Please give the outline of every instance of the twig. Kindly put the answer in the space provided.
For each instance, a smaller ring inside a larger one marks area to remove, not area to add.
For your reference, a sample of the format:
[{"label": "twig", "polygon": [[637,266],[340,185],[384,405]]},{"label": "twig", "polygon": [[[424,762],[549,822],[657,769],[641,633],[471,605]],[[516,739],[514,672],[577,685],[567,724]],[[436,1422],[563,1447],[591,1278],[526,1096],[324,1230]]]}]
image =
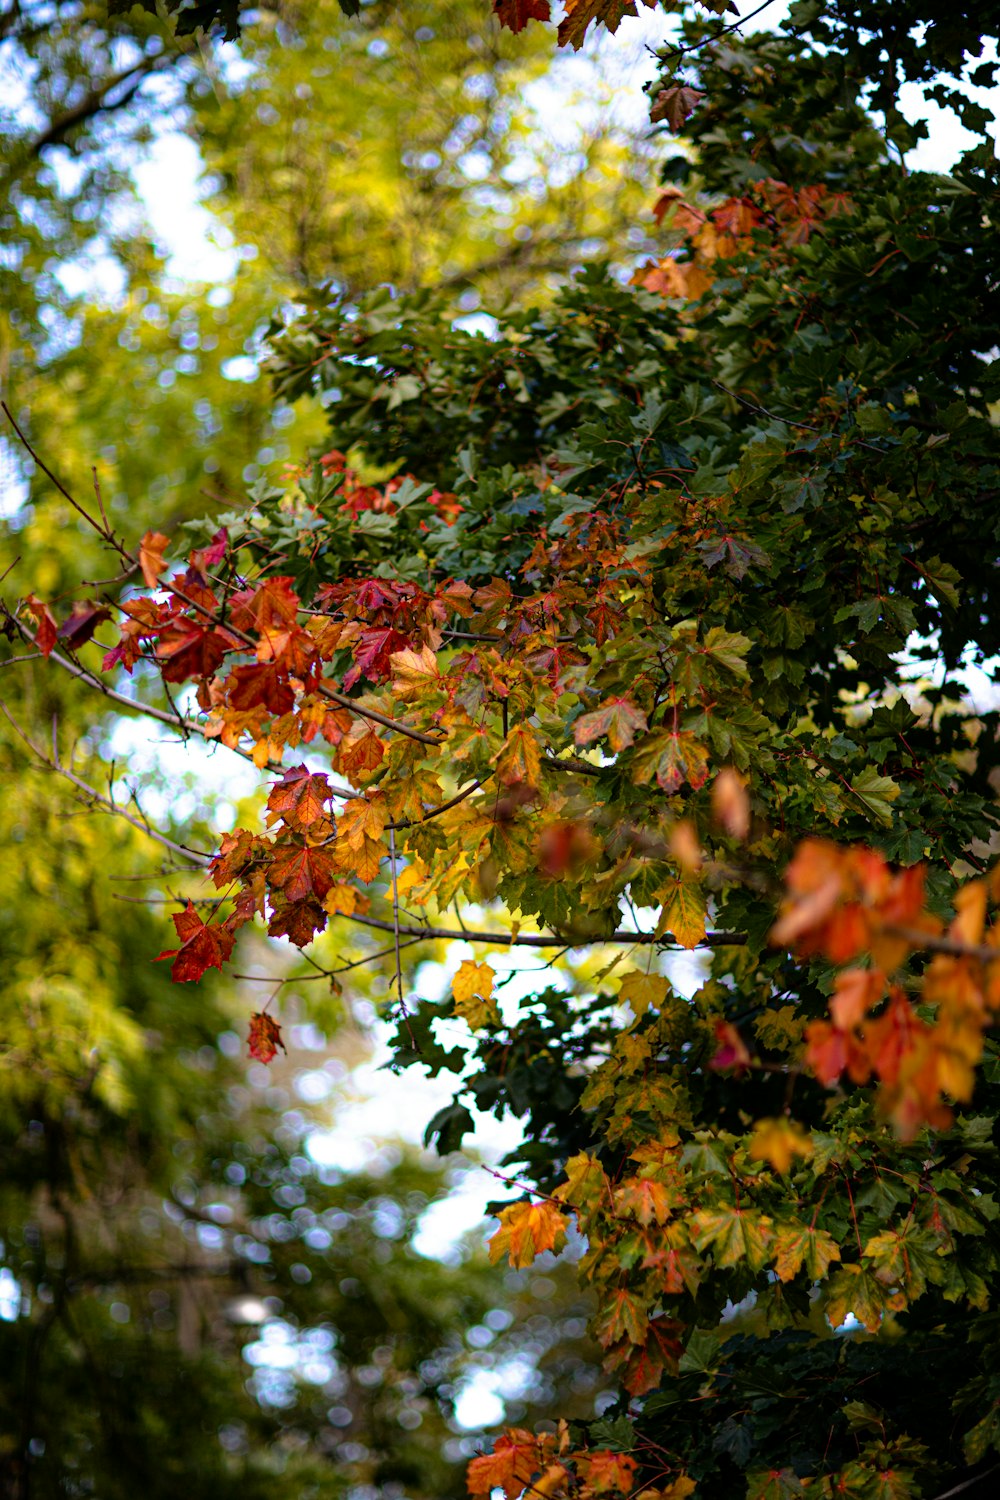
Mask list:
[{"label": "twig", "polygon": [[[400,934],[417,938],[438,939],[488,943],[503,946],[526,946],[538,948],[571,948],[577,946],[598,946],[602,944],[623,943],[630,945],[655,944],[666,946],[672,943],[682,947],[670,933],[657,938],[655,934],[618,931],[602,937],[581,937],[579,943],[565,934],[527,934],[439,928],[430,926],[400,925],[398,929]],[[742,946],[747,942],[746,933],[711,932],[706,934],[698,947]],[[394,923],[358,913],[342,914],[345,920],[394,934],[396,929]]]},{"label": "twig", "polygon": [[141,821],[107,798],[64,766],[59,759],[56,750],[51,758],[31,739],[11,714],[6,704],[0,699],[0,711],[20,738],[40,761],[75,786],[93,802],[122,818],[139,831],[145,833],[181,858],[206,866],[213,857],[206,852],[190,849],[175,842],[146,822]]}]

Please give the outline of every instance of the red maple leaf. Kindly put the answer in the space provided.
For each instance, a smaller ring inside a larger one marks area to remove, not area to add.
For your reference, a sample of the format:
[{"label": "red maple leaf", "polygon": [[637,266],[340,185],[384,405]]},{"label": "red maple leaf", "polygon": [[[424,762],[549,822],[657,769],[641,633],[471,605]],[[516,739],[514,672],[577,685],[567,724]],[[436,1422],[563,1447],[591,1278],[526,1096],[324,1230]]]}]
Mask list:
[{"label": "red maple leaf", "polygon": [[548,21],[551,14],[549,0],[494,0],[494,12],[501,25],[516,33],[520,32],[530,20]]},{"label": "red maple leaf", "polygon": [[250,1019],[248,1039],[250,1056],[265,1064],[271,1063],[279,1047],[286,1051],[282,1038],[280,1026],[266,1013],[253,1013]]},{"label": "red maple leaf", "polygon": [[191,678],[205,679],[211,676],[235,643],[230,635],[207,626],[184,615],[160,632],[156,647],[156,657],[161,666],[161,674],[165,682],[181,683]]},{"label": "red maple leaf", "polygon": [[172,919],[182,946],[177,949],[161,951],[155,961],[174,959],[170,975],[174,982],[193,982],[199,980],[210,966],[221,969],[230,956],[235,939],[232,931],[224,924],[207,925],[201,920],[190,899],[185,910],[174,914]]},{"label": "red maple leaf", "polygon": [[203,548],[192,551],[189,559],[191,568],[204,575],[206,570],[217,566],[225,556],[229,546],[228,534],[225,528],[220,528],[212,537],[209,543]]},{"label": "red maple leaf", "polygon": [[327,924],[327,913],[317,902],[310,900],[300,900],[293,902],[281,902],[275,906],[268,927],[269,936],[286,937],[296,946],[302,948],[309,944],[317,931],[321,931]]},{"label": "red maple leaf", "polygon": [[290,903],[314,899],[321,902],[334,882],[332,853],[323,847],[292,844],[277,847],[268,874],[268,882],[272,889],[280,889]]},{"label": "red maple leaf", "polygon": [[111,612],[107,607],[78,601],[69,616],[58,628],[57,636],[70,650],[76,650],[92,638],[99,624],[111,617]]},{"label": "red maple leaf", "polygon": [[343,685],[347,691],[364,675],[371,682],[381,682],[386,680],[390,674],[392,653],[407,649],[412,644],[410,638],[391,627],[378,627],[365,630],[354,644],[353,649],[354,664],[344,676]]},{"label": "red maple leaf", "polygon": [[36,598],[32,593],[24,599],[24,604],[35,620],[36,628],[36,644],[46,659],[50,654],[57,640],[57,626],[48,606]]},{"label": "red maple leaf", "polygon": [[267,803],[269,812],[291,826],[305,830],[325,816],[325,805],[329,802],[331,794],[328,778],[323,773],[311,773],[306,765],[301,764],[287,769],[280,781],[274,784]]},{"label": "red maple leaf", "polygon": [[291,711],[295,702],[295,695],[288,682],[286,671],[275,662],[256,665],[239,665],[233,668],[228,676],[227,699],[232,708],[245,712],[259,706],[265,708],[272,715],[282,715]]}]

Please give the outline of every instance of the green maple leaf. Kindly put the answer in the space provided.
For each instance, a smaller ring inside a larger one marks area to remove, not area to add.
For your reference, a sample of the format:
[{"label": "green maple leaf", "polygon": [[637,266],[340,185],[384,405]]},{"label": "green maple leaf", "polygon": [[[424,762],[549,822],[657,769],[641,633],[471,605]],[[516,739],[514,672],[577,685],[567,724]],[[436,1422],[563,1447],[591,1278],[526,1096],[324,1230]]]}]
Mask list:
[{"label": "green maple leaf", "polygon": [[756,1211],[726,1206],[716,1210],[701,1210],[693,1216],[691,1222],[695,1247],[701,1252],[711,1248],[716,1265],[720,1267],[735,1266],[745,1261],[753,1270],[761,1270],[771,1257],[772,1219]]},{"label": "green maple leaf", "polygon": [[806,1226],[789,1224],[777,1226],[773,1245],[774,1269],[782,1282],[790,1281],[803,1267],[811,1282],[819,1281],[825,1277],[831,1263],[842,1258],[837,1243],[827,1232]]},{"label": "green maple leaf", "polygon": [[599,1342],[606,1348],[625,1339],[636,1345],[645,1343],[648,1327],[648,1315],[638,1298],[623,1287],[613,1291],[600,1308],[594,1327]]},{"label": "green maple leaf", "polygon": [[887,1230],[871,1238],[863,1249],[864,1258],[871,1261],[878,1279],[886,1286],[903,1288],[909,1300],[913,1300],[925,1291],[928,1279],[938,1280],[941,1261],[937,1253],[938,1241],[930,1231],[910,1221],[899,1230]]},{"label": "green maple leaf", "polygon": [[612,750],[616,754],[634,743],[635,733],[647,730],[647,721],[645,713],[627,697],[616,697],[608,700],[597,709],[582,716],[574,724],[574,738],[577,745],[582,747],[601,737],[606,737]]},{"label": "green maple leaf", "polygon": [[900,788],[890,777],[882,776],[872,767],[868,766],[851,782],[851,789],[874,819],[889,825],[892,821],[892,811],[889,804],[899,796]]}]

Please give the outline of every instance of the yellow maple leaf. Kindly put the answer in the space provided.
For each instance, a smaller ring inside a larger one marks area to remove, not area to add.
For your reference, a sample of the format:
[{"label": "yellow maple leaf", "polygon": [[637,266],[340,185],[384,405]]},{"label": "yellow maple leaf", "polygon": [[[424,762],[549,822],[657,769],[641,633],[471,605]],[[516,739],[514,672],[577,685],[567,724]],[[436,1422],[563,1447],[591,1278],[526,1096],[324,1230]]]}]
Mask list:
[{"label": "yellow maple leaf", "polygon": [[500,1227],[489,1241],[488,1248],[491,1263],[496,1263],[506,1253],[512,1266],[518,1269],[530,1266],[538,1254],[546,1250],[558,1251],[563,1244],[569,1220],[552,1202],[544,1200],[536,1204],[522,1201],[503,1209],[499,1215]]},{"label": "yellow maple leaf", "polygon": [[684,948],[693,949],[704,939],[706,927],[706,902],[701,887],[693,881],[683,879],[670,882],[657,892],[662,904],[661,914],[656,927],[656,934],[658,938],[670,933]]},{"label": "yellow maple leaf", "polygon": [[465,959],[460,966],[453,980],[452,990],[455,1003],[455,1012],[474,1029],[490,1024],[497,1024],[500,1019],[499,1009],[493,997],[493,990],[495,974],[489,964]]},{"label": "yellow maple leaf", "polygon": [[385,798],[379,793],[375,793],[370,797],[361,796],[348,800],[337,821],[338,835],[355,848],[360,848],[366,838],[376,841],[380,840],[386,825]]},{"label": "yellow maple leaf", "polygon": [[757,1121],[748,1154],[754,1159],[766,1161],[779,1173],[787,1174],[795,1157],[810,1158],[814,1153],[814,1146],[811,1139],[798,1124],[785,1118],[770,1118]]},{"label": "yellow maple leaf", "polygon": [[619,990],[618,999],[623,1002],[628,1002],[637,1020],[642,1018],[650,1006],[658,1010],[672,990],[667,979],[657,974],[648,974],[635,968],[623,977]]},{"label": "yellow maple leaf", "polygon": [[419,652],[409,649],[392,653],[390,658],[394,693],[404,701],[409,701],[422,695],[439,677],[435,653],[424,644]]},{"label": "yellow maple leaf", "polygon": [[349,916],[359,911],[363,912],[367,910],[370,904],[368,898],[350,884],[335,884],[329,890],[324,900],[324,907],[330,915],[344,915]]},{"label": "yellow maple leaf", "polygon": [[496,758],[499,777],[504,786],[522,782],[531,787],[536,787],[539,781],[541,764],[541,750],[539,742],[532,730],[524,724],[512,729]]}]

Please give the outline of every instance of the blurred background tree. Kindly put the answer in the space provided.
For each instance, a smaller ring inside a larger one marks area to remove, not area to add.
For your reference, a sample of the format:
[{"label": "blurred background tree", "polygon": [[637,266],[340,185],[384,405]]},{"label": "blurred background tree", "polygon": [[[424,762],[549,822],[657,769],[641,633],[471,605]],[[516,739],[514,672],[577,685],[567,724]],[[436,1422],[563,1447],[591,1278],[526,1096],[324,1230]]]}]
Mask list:
[{"label": "blurred background tree", "polygon": [[[13,720],[0,720],[0,844],[5,886],[0,935],[5,978],[0,1029],[0,1488],[15,1497],[229,1495],[459,1495],[478,1420],[529,1420],[549,1409],[590,1415],[606,1381],[584,1335],[587,1307],[565,1265],[497,1275],[474,1239],[435,1248],[420,1226],[470,1166],[457,1156],[442,1168],[404,1144],[375,1141],[347,1169],[308,1149],[343,1109],[347,1075],[372,1049],[350,994],[303,1008],[288,1058],[269,1074],[246,1060],[236,1031],[258,1000],[230,982],[180,993],[148,958],[170,938],[155,898],[174,890],[170,852],[84,808],[18,737],[18,724],[52,723],[63,758],[96,787],[139,775],[182,841],[210,841],[206,808],[165,749],[115,704],[96,717],[91,692],[67,673],[59,680],[6,647],[0,688]],[[645,150],[611,120],[597,127],[573,95],[574,79],[542,81],[547,42],[501,34],[476,0],[445,0],[422,25],[409,7],[379,2],[348,23],[334,1],[261,10],[237,47],[167,46],[158,16],[74,0],[12,0],[0,13],[0,385],[5,402],[70,487],[93,493],[94,471],[113,525],[134,535],[227,507],[321,435],[322,411],[293,412],[256,377],[262,331],[325,282],[354,295],[377,284],[451,289],[457,317],[514,299],[546,298],[572,268],[593,255],[632,257],[646,246],[636,222],[650,181]],[[108,570],[66,501],[12,442],[0,435],[0,564],[15,592],[55,596]],[[166,138],[196,147],[204,212],[220,243],[217,280],[191,281],[156,239],[157,169]]]}]

